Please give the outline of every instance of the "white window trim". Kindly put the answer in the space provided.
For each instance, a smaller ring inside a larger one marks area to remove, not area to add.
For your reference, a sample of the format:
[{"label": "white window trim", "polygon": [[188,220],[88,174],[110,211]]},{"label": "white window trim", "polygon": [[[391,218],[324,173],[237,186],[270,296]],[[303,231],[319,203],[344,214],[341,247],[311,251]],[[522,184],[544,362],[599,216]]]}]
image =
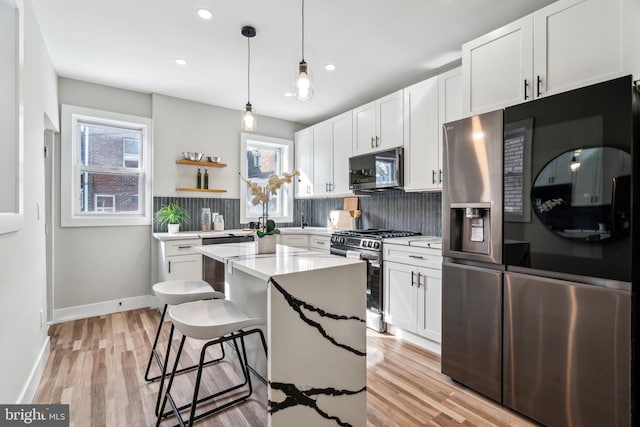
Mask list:
[{"label": "white window trim", "polygon": [[[241,133],[240,156],[240,167],[242,176],[246,178],[248,170],[246,157],[247,141],[250,140],[258,141],[262,144],[272,144],[286,147],[287,152],[282,161],[282,172],[289,172],[293,167],[294,156],[293,147],[293,140],[284,139],[258,135],[251,133]],[[286,191],[287,214],[284,216],[269,216],[269,219],[273,219],[276,223],[281,222],[293,222],[293,204],[294,184],[284,184],[278,192]],[[239,179],[240,191],[239,190],[240,206],[240,223],[247,223],[251,221],[257,221],[259,217],[248,217],[246,214],[246,185],[243,181]]]},{"label": "white window trim", "polygon": [[[152,160],[153,156],[152,147],[152,120],[148,118],[87,108],[63,104],[61,110],[62,115],[61,152],[61,227],[117,226],[150,225],[152,217],[152,190]],[[142,154],[142,160],[141,175],[144,180],[144,187],[141,192],[144,202],[144,213],[129,213],[76,215],[75,205],[80,202],[80,196],[79,185],[74,185],[74,176],[75,166],[78,160],[78,150],[74,150],[76,134],[75,130],[78,120],[86,120],[98,123],[102,120],[107,125],[114,121],[123,126],[140,129],[143,135],[141,148]]]}]

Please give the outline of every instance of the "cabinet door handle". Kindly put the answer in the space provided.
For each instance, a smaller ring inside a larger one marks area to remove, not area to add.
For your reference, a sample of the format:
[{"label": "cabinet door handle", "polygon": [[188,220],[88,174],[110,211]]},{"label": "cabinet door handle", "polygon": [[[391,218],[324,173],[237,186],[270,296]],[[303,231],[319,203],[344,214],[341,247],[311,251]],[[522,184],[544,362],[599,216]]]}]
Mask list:
[{"label": "cabinet door handle", "polygon": [[418,281],[417,282],[417,287],[419,288],[421,285],[421,274],[419,271],[417,274]]},{"label": "cabinet door handle", "polygon": [[524,100],[527,100],[529,97],[527,93],[528,88],[528,84],[527,79],[524,79]]},{"label": "cabinet door handle", "polygon": [[436,171],[434,170],[432,170],[432,184],[435,184],[436,182]]},{"label": "cabinet door handle", "polygon": [[541,94],[540,85],[542,80],[540,76],[538,75],[537,77],[536,75],[537,92],[537,93],[538,98]]},{"label": "cabinet door handle", "polygon": [[379,145],[379,138],[377,135],[375,138],[376,142],[375,146],[378,147]]},{"label": "cabinet door handle", "polygon": [[410,255],[407,255],[411,258],[418,259],[424,259],[424,257],[419,255],[408,254]]},{"label": "cabinet door handle", "polygon": [[193,247],[193,245],[185,245],[181,246],[178,246],[178,249],[188,249]]},{"label": "cabinet door handle", "polygon": [[411,271],[411,286],[413,287],[415,283],[415,278],[414,280],[415,272],[413,271]]},{"label": "cabinet door handle", "polygon": [[170,275],[171,271],[171,262],[169,259],[168,264],[168,272]]},{"label": "cabinet door handle", "polygon": [[439,171],[439,183],[442,183],[443,181],[443,172],[441,168]]},{"label": "cabinet door handle", "polygon": [[374,138],[372,135],[371,140],[371,148],[374,148]]}]

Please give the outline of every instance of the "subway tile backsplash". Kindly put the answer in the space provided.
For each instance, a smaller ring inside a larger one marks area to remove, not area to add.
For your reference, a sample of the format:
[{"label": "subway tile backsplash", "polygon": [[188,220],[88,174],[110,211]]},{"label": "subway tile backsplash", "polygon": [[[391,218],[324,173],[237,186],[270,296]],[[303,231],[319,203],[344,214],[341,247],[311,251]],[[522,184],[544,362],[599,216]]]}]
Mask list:
[{"label": "subway tile backsplash", "polygon": [[[359,197],[359,208],[362,212],[359,228],[382,228],[420,232],[425,235],[441,236],[441,193],[409,193],[399,190],[392,190]],[[247,224],[240,224],[239,219],[240,199],[214,198],[209,199],[180,197],[154,197],[153,204],[153,212],[157,211],[163,204],[174,202],[178,203],[190,212],[191,220],[189,224],[180,226],[182,231],[201,230],[200,215],[202,208],[209,207],[212,213],[217,212],[224,216],[226,229],[246,228]],[[296,199],[294,206],[294,221],[290,223],[278,223],[278,227],[300,226],[302,221],[303,212],[306,225],[322,227],[326,226],[330,210],[342,209],[343,203],[342,197],[334,199]],[[160,232],[167,231],[166,226],[161,227],[154,223],[153,232]]]}]

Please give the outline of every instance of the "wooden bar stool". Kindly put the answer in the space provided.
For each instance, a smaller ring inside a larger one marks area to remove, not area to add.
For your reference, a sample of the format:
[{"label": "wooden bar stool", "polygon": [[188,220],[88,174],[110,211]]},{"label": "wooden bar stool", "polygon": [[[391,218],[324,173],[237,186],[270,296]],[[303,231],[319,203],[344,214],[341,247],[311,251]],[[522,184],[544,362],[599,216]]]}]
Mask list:
[{"label": "wooden bar stool", "polygon": [[[248,364],[244,337],[253,334],[259,334],[266,357],[267,347],[264,335],[259,328],[243,330],[264,323],[264,319],[250,318],[229,300],[216,299],[212,300],[190,302],[172,307],[169,311],[169,316],[176,329],[183,334],[169,381],[156,426],[159,426],[162,419],[165,415],[164,411],[168,400],[181,426],[185,426],[185,422],[180,413],[184,409],[191,407],[188,425],[192,426],[195,421],[211,415],[248,399],[253,393]],[[205,356],[207,348],[213,345],[222,344],[227,341],[232,341],[238,355],[245,382],[230,387],[201,399],[198,398],[203,369],[205,365]],[[171,393],[171,389],[175,376],[178,372],[179,360],[187,337],[203,340],[208,340],[201,349],[192,402],[178,408]],[[196,416],[196,406],[201,403],[243,387],[246,383],[248,387],[247,393],[233,400]],[[242,350],[240,355],[237,343],[239,338]]]},{"label": "wooden bar stool", "polygon": [[[159,391],[155,410],[157,416],[164,383],[164,378],[168,375],[166,369],[169,359],[171,345],[174,329],[172,324],[166,349],[164,363],[157,350],[157,345],[167,310],[169,305],[176,305],[188,302],[211,299],[225,299],[224,293],[216,291],[206,282],[201,280],[174,280],[172,281],[165,281],[154,284],[152,288],[160,303],[164,305],[145,373],[145,380],[150,382],[161,379]],[[152,362],[154,358],[162,374],[152,377],[149,376]],[[221,346],[222,353],[222,357],[207,362],[207,364],[216,363],[223,359],[225,355],[223,346]],[[197,368],[197,365],[193,365],[178,370],[177,373],[181,373],[187,371]]]}]

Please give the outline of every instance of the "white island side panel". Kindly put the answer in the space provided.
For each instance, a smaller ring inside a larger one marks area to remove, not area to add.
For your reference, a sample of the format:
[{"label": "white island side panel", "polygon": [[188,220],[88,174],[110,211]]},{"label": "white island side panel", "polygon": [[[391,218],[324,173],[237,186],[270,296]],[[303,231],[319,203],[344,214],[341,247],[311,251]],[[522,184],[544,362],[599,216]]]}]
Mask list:
[{"label": "white island side panel", "polygon": [[269,282],[268,297],[269,309],[267,331],[270,345],[268,365],[270,414],[269,421],[270,426],[299,426],[300,420],[305,420],[305,425],[312,426],[339,425],[366,426],[366,264],[361,262],[311,271],[273,276]]}]

